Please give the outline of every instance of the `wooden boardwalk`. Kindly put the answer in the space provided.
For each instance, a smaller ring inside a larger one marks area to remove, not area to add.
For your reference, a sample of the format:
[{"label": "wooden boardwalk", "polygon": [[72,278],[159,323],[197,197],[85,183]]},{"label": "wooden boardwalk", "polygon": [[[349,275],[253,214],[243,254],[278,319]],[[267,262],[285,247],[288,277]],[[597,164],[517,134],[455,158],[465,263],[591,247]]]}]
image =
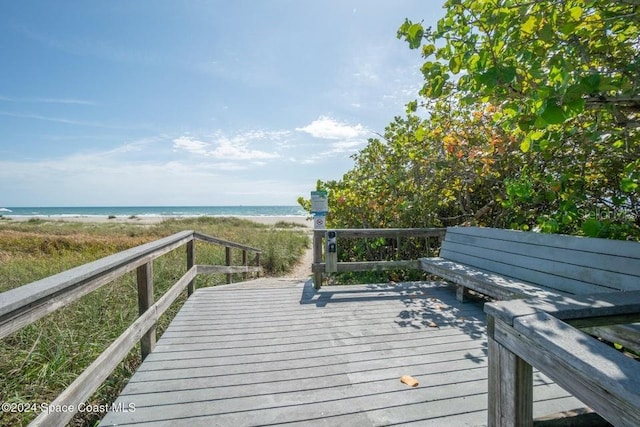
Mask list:
[{"label": "wooden boardwalk", "polygon": [[[116,405],[135,405],[135,411],[114,411],[107,414],[100,425],[199,426],[258,426],[279,425],[366,426],[401,425],[442,426],[487,425],[487,346],[485,316],[480,302],[457,303],[454,289],[440,282],[325,287],[316,292],[310,282],[264,278],[251,282],[200,289],[190,298],[116,401]],[[534,415],[538,416],[585,406],[536,372],[534,378]],[[401,375],[411,375],[421,383],[413,389],[400,382]]]}]

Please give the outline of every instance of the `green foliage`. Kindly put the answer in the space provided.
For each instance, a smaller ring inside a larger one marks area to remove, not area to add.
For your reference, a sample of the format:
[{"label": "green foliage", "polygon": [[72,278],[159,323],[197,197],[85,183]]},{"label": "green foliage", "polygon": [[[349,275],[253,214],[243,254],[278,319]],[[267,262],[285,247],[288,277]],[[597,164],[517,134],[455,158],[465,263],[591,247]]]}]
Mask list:
[{"label": "green foliage", "polygon": [[[423,29],[421,25],[406,20],[398,31],[398,37],[406,39],[413,50],[423,44],[422,53],[426,60],[422,68],[426,83],[419,93],[428,100],[455,95],[463,105],[473,106],[486,101],[498,107],[492,122],[519,140],[524,162],[529,166],[526,182],[519,176],[505,176],[506,201],[501,206],[513,210],[510,226],[527,229],[535,225],[544,231],[579,233],[617,238],[638,237],[640,223],[638,178],[640,173],[638,133],[640,102],[638,91],[640,84],[640,13],[636,2],[627,1],[613,2],[601,0],[542,1],[508,0],[451,0],[446,3],[446,15],[435,28]],[[596,211],[614,212],[606,219],[592,217]]]},{"label": "green foliage", "polygon": [[330,227],[363,227],[367,228],[447,226],[480,219],[494,225],[489,210],[504,191],[502,180],[504,176],[519,170],[522,165],[521,153],[514,154],[517,141],[492,123],[495,107],[481,105],[474,111],[460,106],[456,99],[446,99],[432,103],[430,120],[423,120],[414,115],[403,118],[397,117],[386,128],[383,140],[371,139],[366,147],[354,156],[355,166],[338,181],[322,183],[330,193],[329,202],[330,211],[327,220]]}]

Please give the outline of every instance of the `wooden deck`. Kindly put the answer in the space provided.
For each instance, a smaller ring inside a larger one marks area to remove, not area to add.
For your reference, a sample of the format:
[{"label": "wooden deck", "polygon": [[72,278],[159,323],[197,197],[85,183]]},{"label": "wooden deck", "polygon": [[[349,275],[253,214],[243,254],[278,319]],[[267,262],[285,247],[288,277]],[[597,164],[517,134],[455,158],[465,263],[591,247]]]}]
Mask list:
[{"label": "wooden deck", "polygon": [[[485,316],[480,302],[458,303],[454,289],[440,282],[324,287],[316,292],[311,282],[263,278],[251,282],[200,289],[190,298],[121,394],[115,405],[135,405],[135,411],[113,411],[107,414],[100,425],[198,426],[313,425],[332,426],[431,425],[436,426],[487,425],[487,346]],[[537,372],[534,376],[534,415],[539,416],[585,406]],[[411,375],[421,383],[413,389],[400,382],[401,375]]]}]

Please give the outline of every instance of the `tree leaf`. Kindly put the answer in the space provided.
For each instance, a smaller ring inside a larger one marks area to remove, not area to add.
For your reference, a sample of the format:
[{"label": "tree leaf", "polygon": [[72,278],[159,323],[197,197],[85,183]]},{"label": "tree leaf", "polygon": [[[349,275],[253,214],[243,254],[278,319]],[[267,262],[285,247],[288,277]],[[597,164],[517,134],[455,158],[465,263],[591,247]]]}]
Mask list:
[{"label": "tree leaf", "polygon": [[620,183],[620,188],[623,192],[630,193],[635,191],[639,188],[638,182],[630,178],[623,178]]},{"label": "tree leaf", "polygon": [[558,105],[552,102],[548,102],[544,110],[540,116],[546,123],[551,124],[560,124],[564,123],[567,117],[563,109]]},{"label": "tree leaf", "polygon": [[415,23],[408,28],[407,32],[410,49],[414,49],[420,47],[424,33],[423,28],[421,24]]},{"label": "tree leaf", "polygon": [[527,34],[531,35],[535,33],[538,22],[538,21],[535,15],[530,15],[526,21],[520,27],[521,31]]},{"label": "tree leaf", "polygon": [[596,237],[600,236],[601,231],[604,225],[599,221],[592,218],[585,221],[582,225],[582,230],[586,236],[591,237]]},{"label": "tree leaf", "polygon": [[462,62],[460,57],[459,56],[456,56],[452,57],[449,63],[449,69],[450,69],[452,73],[456,74],[460,72],[460,70]]}]

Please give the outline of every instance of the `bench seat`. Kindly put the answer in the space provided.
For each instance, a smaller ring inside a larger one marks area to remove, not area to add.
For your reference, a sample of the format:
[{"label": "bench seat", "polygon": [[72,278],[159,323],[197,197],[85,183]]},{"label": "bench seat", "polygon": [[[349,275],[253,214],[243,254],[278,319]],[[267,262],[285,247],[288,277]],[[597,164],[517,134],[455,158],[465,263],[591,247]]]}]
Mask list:
[{"label": "bench seat", "polygon": [[471,289],[497,299],[508,299],[526,296],[540,297],[556,295],[581,295],[611,292],[640,290],[640,243],[602,239],[478,227],[448,227],[438,257],[420,259],[422,269],[451,281],[465,288]]},{"label": "bench seat", "polygon": [[470,289],[498,300],[505,300],[528,297],[549,298],[565,293],[560,291],[516,279],[499,275],[489,271],[437,257],[420,258],[421,269],[429,272],[458,285],[457,292],[457,299],[463,302],[466,289]]},{"label": "bench seat", "polygon": [[[634,242],[528,232],[478,227],[448,227],[442,244],[439,257],[420,258],[420,265],[422,270],[436,275],[457,285],[457,299],[463,302],[469,289],[498,300],[508,300],[522,298],[533,298],[550,301],[560,301],[565,297],[573,295],[588,295],[612,292],[640,291],[640,243]],[[589,331],[612,342],[619,342],[636,351],[640,351],[640,323],[593,328]]]}]

